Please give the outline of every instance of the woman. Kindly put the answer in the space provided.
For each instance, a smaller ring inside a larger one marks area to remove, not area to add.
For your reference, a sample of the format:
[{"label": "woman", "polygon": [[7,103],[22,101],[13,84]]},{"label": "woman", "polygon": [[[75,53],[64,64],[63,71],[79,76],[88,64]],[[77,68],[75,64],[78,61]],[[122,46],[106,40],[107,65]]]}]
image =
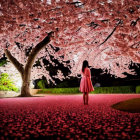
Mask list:
[{"label": "woman", "polygon": [[88,94],[89,92],[94,91],[93,84],[92,86],[91,78],[90,69],[87,67],[89,67],[88,62],[86,59],[84,62],[83,60],[82,70],[81,75],[82,73],[82,78],[80,84],[80,91],[83,92],[83,97],[84,105],[88,105]]}]

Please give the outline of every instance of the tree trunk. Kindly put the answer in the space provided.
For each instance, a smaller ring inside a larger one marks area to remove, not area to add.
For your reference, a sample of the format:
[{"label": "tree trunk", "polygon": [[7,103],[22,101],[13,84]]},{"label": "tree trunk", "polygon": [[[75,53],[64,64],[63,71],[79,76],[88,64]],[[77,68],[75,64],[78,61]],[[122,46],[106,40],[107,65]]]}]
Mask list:
[{"label": "tree trunk", "polygon": [[22,78],[22,82],[21,93],[21,97],[31,97],[32,95],[30,93],[30,81],[31,69],[29,66],[28,69],[27,67],[25,71],[24,69],[24,73]]},{"label": "tree trunk", "polygon": [[[23,66],[11,53],[8,49],[6,49],[4,51],[6,55],[8,58],[20,73],[22,78],[22,80],[21,95],[19,96],[24,97],[31,97],[32,95],[30,93],[30,83],[31,69],[35,60],[35,59],[37,55],[40,51],[43,48],[50,42],[50,38],[52,37],[53,32],[48,33],[48,36],[46,37],[39,43],[35,46],[29,56],[26,64],[24,68]],[[8,48],[8,46],[6,47]]]},{"label": "tree trunk", "polygon": [[23,81],[21,89],[21,93],[20,97],[31,97],[32,95],[30,93],[29,83],[26,82],[28,81]]}]

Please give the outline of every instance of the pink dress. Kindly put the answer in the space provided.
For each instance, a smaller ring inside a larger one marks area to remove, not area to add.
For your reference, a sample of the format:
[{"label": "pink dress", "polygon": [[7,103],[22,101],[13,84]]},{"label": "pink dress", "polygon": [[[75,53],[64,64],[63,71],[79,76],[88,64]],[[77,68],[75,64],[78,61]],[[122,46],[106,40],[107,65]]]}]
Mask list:
[{"label": "pink dress", "polygon": [[92,91],[94,91],[93,84],[92,86],[91,78],[90,69],[89,68],[85,68],[84,73],[82,71],[82,77],[80,83],[80,91],[84,93],[87,92],[88,93]]}]

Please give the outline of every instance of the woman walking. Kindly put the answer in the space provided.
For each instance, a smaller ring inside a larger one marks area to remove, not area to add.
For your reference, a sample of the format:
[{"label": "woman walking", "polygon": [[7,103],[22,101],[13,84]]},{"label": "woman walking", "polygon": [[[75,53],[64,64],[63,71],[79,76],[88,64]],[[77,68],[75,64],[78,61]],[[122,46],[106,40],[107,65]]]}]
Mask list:
[{"label": "woman walking", "polygon": [[89,92],[94,91],[93,84],[92,86],[91,78],[90,69],[87,67],[89,67],[88,62],[86,59],[84,62],[83,60],[82,71],[81,73],[82,77],[80,84],[80,91],[83,92],[83,97],[84,105],[88,105],[88,96]]}]

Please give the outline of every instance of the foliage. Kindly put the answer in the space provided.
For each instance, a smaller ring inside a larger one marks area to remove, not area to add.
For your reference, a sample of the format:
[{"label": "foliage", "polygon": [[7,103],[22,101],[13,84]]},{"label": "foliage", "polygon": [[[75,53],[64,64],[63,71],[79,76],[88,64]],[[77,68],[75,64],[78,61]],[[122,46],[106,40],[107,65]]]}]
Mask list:
[{"label": "foliage", "polygon": [[59,88],[68,88],[75,87],[79,86],[79,79],[75,77],[71,77],[68,79],[66,79],[61,82],[60,82],[54,87]]},{"label": "foliage", "polygon": [[37,83],[37,88],[42,89],[44,89],[45,88],[46,80],[39,80]]},{"label": "foliage", "polygon": [[5,91],[13,91],[17,92],[20,90],[12,83],[14,82],[10,79],[8,74],[6,73],[2,73],[0,76],[0,90]]},{"label": "foliage", "polygon": [[[93,93],[135,93],[135,87],[133,86],[119,86],[117,87],[95,87],[95,90],[91,93],[95,94]],[[56,93],[56,94],[60,93],[61,94],[65,93],[69,94],[73,93],[75,94],[80,93],[79,88],[49,88],[47,89],[43,89],[38,92],[39,93],[47,93],[45,94],[49,93],[53,93],[52,94]]]},{"label": "foliage", "polygon": [[69,81],[65,81],[63,82],[62,82],[58,84],[57,83],[57,88],[64,88],[65,87],[66,88],[70,86],[68,82]]},{"label": "foliage", "polygon": [[7,62],[6,65],[5,65],[1,67],[0,68],[0,72],[3,73],[7,73],[9,75],[10,79],[12,79],[13,84],[17,87],[20,88],[22,84],[21,76],[19,72],[16,68],[15,66],[14,68],[14,66],[11,62]]},{"label": "foliage", "polygon": [[[46,56],[47,60],[50,61],[49,55],[52,55],[60,61],[63,62],[62,57],[66,60],[70,60],[71,64],[70,71],[71,69],[71,75],[75,76],[80,72],[81,68],[81,64],[85,58],[87,59],[92,67],[96,68],[100,68],[118,77],[125,77],[124,72],[131,74],[136,74],[133,70],[129,68],[130,63],[134,62],[136,63],[140,63],[139,50],[140,49],[139,44],[140,35],[139,33],[140,29],[139,16],[139,0],[132,1],[124,0],[118,1],[108,0],[96,0],[92,1],[90,0],[74,2],[65,0],[66,1],[55,0],[51,1],[42,0],[32,1],[28,0],[24,1],[19,0],[13,1],[9,1],[1,0],[0,6],[1,10],[0,17],[0,45],[1,49],[0,52],[0,56],[4,53],[3,50],[7,48],[11,51],[15,58],[18,58],[18,61],[24,65],[27,61],[28,58],[26,54],[29,56],[31,51],[50,31],[54,31],[54,36],[51,40],[51,44],[62,49],[55,52],[50,47],[47,52],[45,49],[38,53],[38,57]],[[38,67],[37,71],[44,71],[39,76],[41,77],[43,74],[51,80],[48,72],[45,73],[46,69]],[[57,77],[64,78],[62,74],[58,71]],[[36,71],[32,74],[35,75]],[[49,45],[48,43],[47,49]],[[91,57],[87,57],[90,55]]]},{"label": "foliage", "polygon": [[135,86],[116,86],[112,87],[97,87],[96,86],[95,91],[91,92],[94,93],[135,93]]},{"label": "foliage", "polygon": [[46,89],[43,89],[37,92],[40,94],[41,93],[47,93],[45,94],[49,93],[53,93],[54,95],[54,93],[59,94],[63,93],[62,94],[66,93],[67,94],[76,93],[80,93],[79,88],[50,88]]},{"label": "foliage", "polygon": [[136,86],[136,93],[140,93],[140,86]]},{"label": "foliage", "polygon": [[4,59],[0,61],[0,66],[4,66],[2,65],[7,64],[7,60]]}]

